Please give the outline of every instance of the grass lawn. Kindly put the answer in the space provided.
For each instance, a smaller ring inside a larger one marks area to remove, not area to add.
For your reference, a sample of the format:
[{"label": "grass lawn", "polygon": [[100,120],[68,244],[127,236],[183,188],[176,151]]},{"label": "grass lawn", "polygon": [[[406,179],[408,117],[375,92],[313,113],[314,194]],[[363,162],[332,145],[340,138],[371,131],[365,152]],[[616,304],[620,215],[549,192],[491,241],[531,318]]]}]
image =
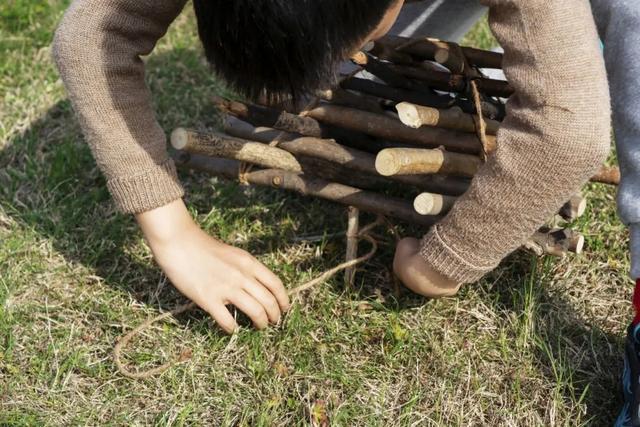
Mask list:
[{"label": "grass lawn", "polygon": [[[222,334],[202,312],[192,312],[152,327],[127,353],[127,362],[143,367],[153,365],[189,348],[193,358],[150,380],[132,381],[117,374],[111,352],[116,338],[144,320],[184,302],[157,267],[132,217],[117,213],[78,126],[50,56],[50,39],[67,1],[10,0],[0,8],[0,279],[0,425],[324,425],[490,425],[611,425],[620,404],[618,380],[622,365],[623,330],[630,319],[631,282],[627,277],[626,231],[615,215],[614,189],[596,184],[588,187],[590,210],[575,226],[587,236],[587,254],[560,260],[515,253],[480,283],[465,287],[457,297],[431,301],[404,292],[395,296],[390,268],[394,248],[390,236],[379,254],[358,272],[356,290],[345,291],[340,276],[302,296],[280,327],[260,333],[247,326],[233,338]],[[182,171],[189,210],[206,231],[254,253],[292,287],[341,261],[345,247],[341,239],[310,243],[298,242],[297,237],[345,230],[346,212],[332,204],[267,189],[251,188]],[[225,89],[210,76],[198,45],[190,6],[148,59],[147,74],[160,122],[168,134],[176,126],[212,128],[218,120],[209,98]],[[493,42],[483,22],[467,37],[467,43],[486,47]],[[421,230],[404,228],[402,234],[419,236]]]}]

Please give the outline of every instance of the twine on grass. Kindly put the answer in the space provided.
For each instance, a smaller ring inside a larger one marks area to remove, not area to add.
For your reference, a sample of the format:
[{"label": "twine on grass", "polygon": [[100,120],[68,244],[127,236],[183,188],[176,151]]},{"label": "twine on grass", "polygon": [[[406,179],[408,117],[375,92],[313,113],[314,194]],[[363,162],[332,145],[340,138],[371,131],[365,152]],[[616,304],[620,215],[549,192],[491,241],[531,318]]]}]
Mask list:
[{"label": "twine on grass", "polygon": [[[127,346],[133,338],[155,323],[172,316],[176,316],[183,313],[197,308],[197,306],[193,301],[145,321],[118,339],[113,350],[114,362],[120,374],[126,377],[134,379],[147,379],[163,372],[174,365],[185,361],[189,359],[191,355],[190,349],[183,350],[177,358],[166,362],[159,366],[143,371],[131,371],[122,361],[121,355],[123,348]],[[371,248],[369,252],[362,256],[342,263],[328,270],[311,280],[288,291],[288,296],[294,296],[324,282],[337,273],[346,269],[365,262],[372,258],[378,250],[378,241],[369,234],[371,230],[380,225],[385,224],[389,224],[387,219],[382,216],[378,216],[376,220],[370,224],[364,227],[357,233],[357,237],[366,240],[371,244]]]}]

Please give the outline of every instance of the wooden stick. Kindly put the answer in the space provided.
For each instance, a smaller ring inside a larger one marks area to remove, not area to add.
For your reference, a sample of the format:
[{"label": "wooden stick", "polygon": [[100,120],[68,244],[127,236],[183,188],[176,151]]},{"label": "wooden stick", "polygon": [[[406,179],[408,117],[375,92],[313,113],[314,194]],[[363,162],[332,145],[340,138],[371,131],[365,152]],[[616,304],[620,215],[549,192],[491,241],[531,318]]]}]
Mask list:
[{"label": "wooden stick", "polygon": [[603,167],[595,176],[591,178],[591,182],[597,182],[612,185],[619,185],[620,181],[620,172],[619,168],[615,167]]},{"label": "wooden stick", "polygon": [[[361,210],[399,219],[416,225],[431,226],[442,217],[435,216],[420,216],[407,201],[400,199],[317,178],[302,175],[292,172],[275,169],[252,170],[244,175],[248,183],[294,191],[304,195],[322,198],[349,206],[353,206]],[[231,179],[237,179],[237,174],[239,162],[226,159],[213,158],[197,154],[184,153],[176,157],[176,164],[184,168],[190,168]]]},{"label": "wooden stick", "polygon": [[[406,102],[402,102],[396,105],[400,120],[406,125],[414,128],[418,128],[424,126],[440,127],[464,132],[475,133],[476,129],[474,118],[472,115],[464,113],[459,107],[453,107],[449,109],[439,109],[417,105]],[[494,120],[484,119],[487,126],[486,132],[490,135],[496,135],[500,122]]]},{"label": "wooden stick", "polygon": [[277,141],[293,140],[301,137],[302,135],[283,131],[268,127],[262,126],[256,127],[249,123],[239,119],[234,116],[226,115],[222,118],[223,126],[223,130],[228,134],[235,137],[268,144]]},{"label": "wooden stick", "polygon": [[[248,105],[239,102],[222,100],[218,104],[221,109],[237,117],[244,119],[257,126],[266,126],[304,135],[316,137],[328,133],[320,126],[319,122],[370,135],[380,138],[433,148],[443,146],[452,151],[466,152],[475,154],[480,152],[480,144],[476,136],[460,132],[437,128],[426,128],[414,129],[406,127],[399,121],[387,116],[345,107],[327,104],[323,104],[306,112],[306,118],[287,113],[274,111],[265,107]],[[298,119],[304,119],[307,126],[297,122]],[[495,137],[489,136],[490,141],[495,142]],[[315,123],[312,127],[311,122]]]},{"label": "wooden stick", "polygon": [[[396,102],[409,102],[414,104],[438,108],[438,105],[432,101],[431,97],[425,96],[421,93],[392,87],[374,82],[369,80],[354,78],[350,78],[340,83],[341,87],[345,89],[357,91]],[[496,105],[483,101],[482,105],[483,111],[488,118],[501,119],[505,116],[504,106],[499,108]],[[459,106],[465,112],[471,114],[476,114],[475,107],[471,101],[462,99],[454,99],[455,105]]]},{"label": "wooden stick", "polygon": [[[451,151],[475,154],[480,152],[480,143],[475,135],[443,129],[426,127],[417,129],[410,128],[402,124],[399,120],[395,120],[389,117],[368,112],[332,105],[321,105],[307,112],[309,116],[321,122],[363,133],[384,139],[391,140],[433,148],[443,146]],[[495,142],[495,137],[487,136],[491,141]]]},{"label": "wooden stick", "polygon": [[[343,89],[356,91],[388,100],[396,102],[408,101],[420,105],[438,107],[442,104],[439,99],[434,100],[432,96],[421,92],[413,91],[381,84],[373,81],[359,78],[348,78],[339,84]],[[453,101],[447,100],[447,106],[452,104]]]},{"label": "wooden stick", "polygon": [[[442,216],[419,215],[409,203],[403,200],[370,192],[320,179],[303,176],[290,172],[273,169],[265,169],[246,173],[246,180],[252,184],[279,188],[297,192],[301,194],[321,198],[357,208],[362,211],[372,212],[399,219],[408,223],[425,226],[430,226],[441,220]],[[182,168],[190,168],[230,179],[237,179],[238,161],[209,157],[197,154],[191,154],[184,152],[178,152],[174,157],[176,164]],[[566,234],[564,241],[559,232],[549,237],[543,232],[538,233],[523,246],[534,251],[563,257],[567,251],[558,250],[558,243],[561,248],[566,246],[568,251],[581,253],[585,238],[580,239],[580,235],[570,230],[560,230]],[[549,239],[555,239],[555,244]],[[542,247],[538,242],[544,243]]]},{"label": "wooden stick", "polygon": [[[279,141],[278,147],[295,155],[319,158],[354,171],[374,176],[378,176],[375,164],[376,160],[375,155],[339,144],[334,140],[303,137],[288,141]],[[409,175],[405,176],[399,174],[391,178],[391,180],[433,192],[454,195],[460,195],[466,191],[468,184],[466,180],[442,177],[421,177]],[[225,131],[234,136],[247,139],[251,138],[264,143],[272,142],[273,131],[266,128],[255,128],[249,124],[234,118],[225,119]]]},{"label": "wooden stick", "polygon": [[400,72],[396,71],[391,64],[386,64],[363,52],[359,52],[352,56],[351,60],[390,86],[400,88],[414,92],[419,92],[429,100],[429,104],[441,108],[446,108],[455,102],[448,96],[438,95],[427,85],[421,82],[411,80],[406,77]]},{"label": "wooden stick", "polygon": [[575,231],[567,229],[560,229],[546,230],[542,229],[534,234],[530,240],[525,245],[525,247],[540,256],[546,254],[561,257],[565,257],[569,252],[581,254],[583,250],[585,241],[584,236]]},{"label": "wooden stick", "polygon": [[442,215],[447,213],[453,206],[457,198],[455,197],[431,193],[422,193],[414,199],[413,207],[414,206],[415,211],[422,215]]},{"label": "wooden stick", "polygon": [[[438,49],[442,49],[441,41],[436,39],[424,38],[418,39],[414,39],[398,36],[388,35],[376,40],[374,49],[371,52],[375,54],[383,49],[392,50],[402,53],[409,54],[424,60],[435,60],[435,55]],[[470,64],[475,65],[481,68],[490,68],[501,69],[503,56],[501,53],[488,51],[467,47],[461,47],[462,51]]]},{"label": "wooden stick", "polygon": [[580,217],[585,213],[587,206],[587,200],[584,196],[580,194],[576,194],[569,199],[563,206],[560,210],[559,213],[560,216],[567,221],[573,221]]},{"label": "wooden stick", "polygon": [[318,91],[317,95],[322,99],[337,105],[340,105],[374,113],[382,114],[386,111],[382,107],[380,100],[377,98],[361,94],[350,92],[341,88],[334,88]]},{"label": "wooden stick", "polygon": [[[346,238],[347,238],[346,255],[345,261],[348,262],[356,258],[358,253],[358,242],[359,220],[359,211],[356,207],[350,206],[348,208],[348,224]],[[348,288],[353,289],[356,270],[356,266],[353,266],[346,269],[344,278],[345,284]]]},{"label": "wooden stick", "polygon": [[256,126],[265,126],[282,130],[288,132],[295,133],[307,136],[322,137],[325,135],[319,123],[314,119],[262,106],[233,101],[219,97],[213,97],[214,104],[219,110],[243,119],[251,123]]},{"label": "wooden stick", "polygon": [[[396,73],[412,79],[423,81],[435,89],[444,91],[462,93],[466,92],[467,88],[467,83],[466,78],[462,75],[457,75],[444,71],[428,70],[424,68],[420,68],[402,65],[389,65],[390,70]],[[505,98],[509,98],[514,92],[514,90],[507,81],[484,78],[478,78],[476,81],[479,89],[483,94]]]},{"label": "wooden stick", "polygon": [[270,168],[276,168],[294,172],[301,172],[302,168],[297,159],[290,153],[282,149],[259,143],[238,139],[215,133],[204,133],[187,130],[183,128],[176,128],[171,135],[171,144],[176,149],[209,156],[229,158],[247,162]]},{"label": "wooden stick", "polygon": [[437,174],[454,175],[468,177],[473,177],[482,164],[481,158],[474,156],[456,153],[452,153],[439,149],[422,149],[400,148],[393,148],[383,150],[377,155],[375,163],[376,170],[382,175],[391,177],[397,174],[410,175]]}]

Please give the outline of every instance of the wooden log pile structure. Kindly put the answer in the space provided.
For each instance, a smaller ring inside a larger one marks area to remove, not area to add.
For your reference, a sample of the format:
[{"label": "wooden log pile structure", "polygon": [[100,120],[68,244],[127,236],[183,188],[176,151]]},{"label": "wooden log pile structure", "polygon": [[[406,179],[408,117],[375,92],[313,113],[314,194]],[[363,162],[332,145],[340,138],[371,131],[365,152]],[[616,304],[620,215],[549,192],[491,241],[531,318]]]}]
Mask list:
[{"label": "wooden log pile structure", "polygon": [[[357,212],[361,210],[428,227],[440,220],[467,189],[473,176],[496,148],[496,137],[505,114],[504,102],[513,92],[508,81],[486,78],[483,69],[501,69],[503,55],[433,39],[387,36],[367,46],[352,58],[352,62],[377,79],[368,79],[354,73],[343,78],[336,87],[316,92],[303,109],[259,105],[218,98],[213,101],[223,115],[223,132],[201,132],[179,128],[172,133],[171,142],[176,151],[174,157],[179,167],[190,168],[249,184],[274,187],[328,200],[349,206],[348,259],[356,256],[353,239],[358,227]],[[584,239],[579,233],[563,227],[584,213],[586,200],[577,194],[557,213],[564,221],[555,220],[552,227],[539,230],[524,246],[536,253],[563,256],[569,252],[581,253]],[[614,168],[604,168],[591,180],[614,185],[619,182],[619,171]],[[353,280],[353,270],[347,272],[348,282]]]}]

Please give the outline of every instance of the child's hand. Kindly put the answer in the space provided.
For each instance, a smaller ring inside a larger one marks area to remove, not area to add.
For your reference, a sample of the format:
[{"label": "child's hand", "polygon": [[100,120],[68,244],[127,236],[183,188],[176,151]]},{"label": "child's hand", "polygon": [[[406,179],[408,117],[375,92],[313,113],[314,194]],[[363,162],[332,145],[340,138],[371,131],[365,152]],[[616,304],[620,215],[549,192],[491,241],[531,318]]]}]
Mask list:
[{"label": "child's hand", "polygon": [[394,272],[407,288],[418,294],[433,298],[456,295],[461,285],[451,281],[434,270],[426,263],[419,253],[420,244],[418,239],[412,238],[405,238],[399,242],[397,246],[393,264]]},{"label": "child's hand", "polygon": [[137,215],[138,220],[153,252],[155,260],[175,286],[186,296],[211,315],[223,330],[231,334],[238,326],[226,306],[232,304],[245,313],[259,329],[267,327],[269,322],[278,323],[282,313],[289,309],[289,300],[285,289],[279,278],[246,251],[225,244],[208,235],[194,223],[185,208],[183,202],[179,200],[163,207]]}]

